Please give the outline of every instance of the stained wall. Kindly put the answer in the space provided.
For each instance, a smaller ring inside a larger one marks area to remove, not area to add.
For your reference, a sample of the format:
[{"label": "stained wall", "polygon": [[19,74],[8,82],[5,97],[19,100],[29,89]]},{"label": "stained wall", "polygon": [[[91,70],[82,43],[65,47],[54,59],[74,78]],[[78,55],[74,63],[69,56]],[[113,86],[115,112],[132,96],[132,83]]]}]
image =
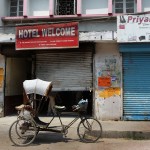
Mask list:
[{"label": "stained wall", "polygon": [[120,120],[122,116],[122,58],[120,52],[119,54],[117,43],[112,43],[114,42],[109,43],[107,42],[105,43],[97,43],[96,46],[96,52],[94,58],[95,62],[94,63],[95,67],[94,70],[95,77],[94,81],[95,85],[95,95],[94,112],[96,117],[101,120]]}]

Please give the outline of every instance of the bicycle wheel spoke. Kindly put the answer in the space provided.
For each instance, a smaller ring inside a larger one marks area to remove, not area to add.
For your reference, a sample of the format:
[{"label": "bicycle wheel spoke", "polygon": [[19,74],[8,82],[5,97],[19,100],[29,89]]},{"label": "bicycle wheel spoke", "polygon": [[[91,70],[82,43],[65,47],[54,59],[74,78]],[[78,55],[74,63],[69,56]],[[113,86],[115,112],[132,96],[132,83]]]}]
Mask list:
[{"label": "bicycle wheel spoke", "polygon": [[35,125],[33,121],[32,120],[28,120],[20,119],[16,121],[11,125],[11,126],[9,130],[9,137],[12,142],[16,145],[20,146],[24,146],[28,145],[33,142],[36,136],[36,134],[37,130]]},{"label": "bicycle wheel spoke", "polygon": [[91,118],[87,118],[87,119],[82,120],[79,125],[78,128],[78,134],[81,140],[85,142],[95,142],[101,137],[102,131],[102,127],[100,123],[101,122],[99,122],[95,119]]}]

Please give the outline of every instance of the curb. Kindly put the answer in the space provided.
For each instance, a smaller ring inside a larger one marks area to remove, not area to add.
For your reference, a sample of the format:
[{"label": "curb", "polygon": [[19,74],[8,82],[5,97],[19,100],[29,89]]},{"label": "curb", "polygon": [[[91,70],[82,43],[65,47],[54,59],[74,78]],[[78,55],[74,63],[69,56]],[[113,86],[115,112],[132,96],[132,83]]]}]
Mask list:
[{"label": "curb", "polygon": [[145,140],[143,139],[147,140],[145,139],[150,139],[150,130],[149,132],[145,132],[141,131],[143,132],[139,131],[103,131],[102,136],[102,138],[124,138],[138,140],[143,140],[141,139]]}]

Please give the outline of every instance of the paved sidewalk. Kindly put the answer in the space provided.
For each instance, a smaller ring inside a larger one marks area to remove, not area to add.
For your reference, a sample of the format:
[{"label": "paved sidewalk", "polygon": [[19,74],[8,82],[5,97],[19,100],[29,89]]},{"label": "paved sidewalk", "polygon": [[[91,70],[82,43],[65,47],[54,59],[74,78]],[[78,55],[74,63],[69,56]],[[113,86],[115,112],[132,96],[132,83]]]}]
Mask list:
[{"label": "paved sidewalk", "polygon": [[[100,121],[102,125],[103,131],[103,138],[124,138],[141,139],[150,139],[150,121]],[[15,116],[7,116],[9,117],[0,118],[0,132],[2,132],[8,130],[13,121],[15,121],[17,117]],[[79,121],[78,121],[71,127],[71,131],[69,131],[71,135],[77,134],[76,133],[76,128],[78,124]],[[62,117],[62,120],[64,124],[67,124],[73,120],[73,117]],[[50,118],[51,117],[41,117],[39,118],[45,122],[48,122]],[[59,121],[57,117],[53,122],[54,125],[59,125]]]}]

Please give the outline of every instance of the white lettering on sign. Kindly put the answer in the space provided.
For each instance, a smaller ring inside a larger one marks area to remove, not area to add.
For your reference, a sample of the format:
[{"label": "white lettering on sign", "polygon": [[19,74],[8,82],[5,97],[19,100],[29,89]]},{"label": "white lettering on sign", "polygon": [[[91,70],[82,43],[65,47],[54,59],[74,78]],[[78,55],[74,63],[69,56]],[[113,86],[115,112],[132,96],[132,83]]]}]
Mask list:
[{"label": "white lettering on sign", "polygon": [[39,37],[38,30],[39,29],[29,29],[27,30],[19,30],[19,38],[26,38]]},{"label": "white lettering on sign", "polygon": [[19,30],[18,33],[19,31],[18,35],[19,33],[19,38],[27,38],[38,37],[42,36],[43,37],[53,37],[57,36],[57,37],[61,36],[59,37],[64,36],[75,36],[75,27],[68,27],[64,28],[43,28],[41,31],[41,35],[39,35],[39,33],[38,29],[29,29]]},{"label": "white lettering on sign", "polygon": [[58,28],[56,28],[56,36],[60,36],[60,29]]},{"label": "white lettering on sign", "polygon": [[42,29],[42,35],[43,37],[47,37],[48,35],[48,37],[53,36],[75,36],[75,27],[70,27],[66,28],[55,28],[57,29],[53,28]]},{"label": "white lettering on sign", "polygon": [[75,36],[75,27],[71,27],[71,35]]}]

